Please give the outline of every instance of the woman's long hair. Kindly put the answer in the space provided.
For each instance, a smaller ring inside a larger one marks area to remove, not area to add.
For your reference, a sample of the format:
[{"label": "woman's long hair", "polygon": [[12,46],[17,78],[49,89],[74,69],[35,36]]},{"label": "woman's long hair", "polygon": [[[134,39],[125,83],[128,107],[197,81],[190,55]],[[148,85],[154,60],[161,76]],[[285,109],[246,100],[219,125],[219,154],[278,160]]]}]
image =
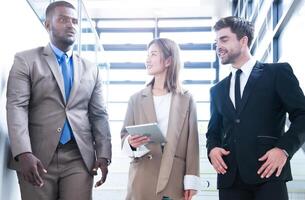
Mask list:
[{"label": "woman's long hair", "polygon": [[[173,41],[169,39],[165,38],[157,38],[153,40],[148,44],[148,48],[153,44],[155,44],[160,48],[162,56],[163,61],[169,58],[171,59],[170,65],[168,68],[166,75],[166,79],[164,85],[165,88],[170,92],[177,93],[181,93],[183,92],[182,87],[180,80],[180,70],[182,66],[182,63],[180,57],[180,50],[178,45]],[[154,85],[155,78],[154,78],[146,85]]]}]

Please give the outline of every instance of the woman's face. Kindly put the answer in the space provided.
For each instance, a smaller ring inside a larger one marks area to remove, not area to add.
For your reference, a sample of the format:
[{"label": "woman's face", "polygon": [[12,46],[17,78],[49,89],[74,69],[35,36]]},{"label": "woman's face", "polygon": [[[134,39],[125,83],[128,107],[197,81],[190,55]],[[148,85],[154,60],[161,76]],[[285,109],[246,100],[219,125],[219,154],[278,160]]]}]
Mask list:
[{"label": "woman's face", "polygon": [[166,61],[165,63],[164,57],[161,50],[160,49],[156,44],[153,44],[149,47],[146,62],[146,68],[148,72],[149,76],[150,75],[156,76],[155,75],[165,74],[167,70]]}]

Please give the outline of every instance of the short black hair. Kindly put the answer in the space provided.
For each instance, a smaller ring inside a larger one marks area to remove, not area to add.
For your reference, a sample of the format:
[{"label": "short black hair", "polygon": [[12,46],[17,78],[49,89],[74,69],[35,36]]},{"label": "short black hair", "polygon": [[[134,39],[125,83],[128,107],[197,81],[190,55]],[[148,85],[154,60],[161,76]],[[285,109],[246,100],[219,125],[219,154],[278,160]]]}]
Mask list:
[{"label": "short black hair", "polygon": [[46,19],[52,15],[56,7],[66,7],[71,8],[75,10],[76,10],[74,6],[70,3],[65,1],[56,1],[51,3],[50,3],[47,8],[45,13],[46,17]]},{"label": "short black hair", "polygon": [[217,31],[221,29],[229,27],[230,28],[232,32],[236,34],[238,39],[240,39],[245,36],[249,37],[248,38],[248,46],[249,48],[251,44],[254,37],[254,27],[253,23],[242,18],[234,16],[230,16],[228,17],[222,18],[216,22],[216,23],[213,28],[214,28],[215,31]]}]

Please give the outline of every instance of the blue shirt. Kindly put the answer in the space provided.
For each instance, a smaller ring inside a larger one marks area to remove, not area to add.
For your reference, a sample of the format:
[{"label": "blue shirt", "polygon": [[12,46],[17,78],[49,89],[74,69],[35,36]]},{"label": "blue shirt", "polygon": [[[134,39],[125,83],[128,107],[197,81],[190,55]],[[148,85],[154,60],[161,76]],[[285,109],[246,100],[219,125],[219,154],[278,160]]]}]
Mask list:
[{"label": "blue shirt", "polygon": [[74,74],[74,70],[72,69],[74,69],[72,56],[73,52],[73,48],[72,47],[69,51],[65,52],[62,51],[55,46],[51,43],[50,44],[50,45],[57,59],[59,66],[60,68],[61,56],[62,58],[63,54],[66,54],[68,56],[69,62],[67,63],[70,68],[72,78],[72,82],[71,84],[73,87]]}]

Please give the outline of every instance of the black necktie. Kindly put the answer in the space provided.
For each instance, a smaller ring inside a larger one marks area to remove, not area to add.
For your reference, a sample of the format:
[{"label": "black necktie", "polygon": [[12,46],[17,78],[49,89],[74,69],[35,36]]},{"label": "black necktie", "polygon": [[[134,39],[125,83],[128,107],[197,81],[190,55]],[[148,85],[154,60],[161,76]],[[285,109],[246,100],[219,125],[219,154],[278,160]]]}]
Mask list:
[{"label": "black necktie", "polygon": [[235,77],[235,109],[238,110],[239,110],[241,102],[241,98],[240,83],[240,75],[242,72],[241,68],[240,70],[239,68],[236,72]]}]

